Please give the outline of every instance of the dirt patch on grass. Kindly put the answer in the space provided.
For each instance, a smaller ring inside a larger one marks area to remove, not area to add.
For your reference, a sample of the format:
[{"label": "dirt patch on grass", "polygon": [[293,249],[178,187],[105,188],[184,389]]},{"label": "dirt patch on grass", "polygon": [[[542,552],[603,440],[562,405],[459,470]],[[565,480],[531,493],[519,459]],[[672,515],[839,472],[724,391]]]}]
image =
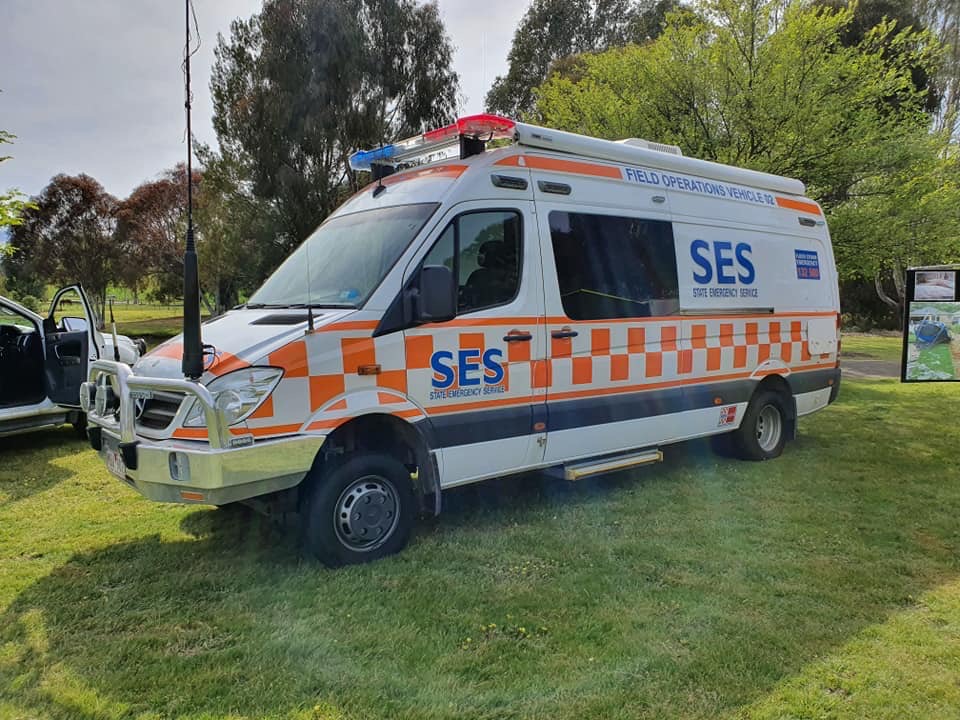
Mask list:
[{"label": "dirt patch on grass", "polygon": [[[845,376],[868,379],[885,378],[900,378],[900,363],[886,360],[864,359],[855,359],[850,356],[856,354],[844,354],[841,367]],[[871,357],[867,356],[860,355],[860,357]]]}]

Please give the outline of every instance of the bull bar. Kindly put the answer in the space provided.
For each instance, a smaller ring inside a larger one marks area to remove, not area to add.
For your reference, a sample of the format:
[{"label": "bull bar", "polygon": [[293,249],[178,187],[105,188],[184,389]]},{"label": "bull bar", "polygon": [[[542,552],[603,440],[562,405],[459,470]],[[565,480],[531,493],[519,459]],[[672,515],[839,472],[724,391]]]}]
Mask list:
[{"label": "bull bar", "polygon": [[[204,385],[183,379],[136,376],[126,364],[98,359],[92,364],[88,379],[81,387],[80,402],[90,424],[101,437],[101,442],[90,441],[103,456],[102,437],[110,438],[123,453],[126,482],[148,498],[163,502],[222,504],[244,500],[291,488],[298,484],[308,473],[325,439],[322,435],[302,434],[254,441],[251,435],[234,437],[212,394]],[[207,440],[153,439],[136,435],[135,395],[152,391],[183,393],[201,406],[206,423]]]},{"label": "bull bar", "polygon": [[[80,406],[94,424],[118,433],[122,443],[130,443],[136,440],[134,411],[131,393],[136,391],[145,392],[155,391],[180,392],[193,397],[203,408],[210,448],[217,449],[229,446],[229,432],[221,414],[216,407],[213,397],[207,388],[199,383],[178,379],[135,376],[130,367],[122,363],[98,359],[92,365],[87,383],[80,388]],[[97,381],[102,374],[116,378],[119,391],[119,422],[112,422],[98,411],[95,400]]]}]

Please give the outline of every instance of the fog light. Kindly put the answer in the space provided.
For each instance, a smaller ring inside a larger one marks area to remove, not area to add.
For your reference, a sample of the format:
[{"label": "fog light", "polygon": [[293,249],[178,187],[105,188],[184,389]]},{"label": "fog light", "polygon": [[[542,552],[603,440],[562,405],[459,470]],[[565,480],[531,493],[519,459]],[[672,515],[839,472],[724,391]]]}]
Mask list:
[{"label": "fog light", "polygon": [[116,412],[119,408],[119,399],[113,387],[113,382],[110,377],[105,374],[102,374],[97,378],[96,385],[93,389],[92,404],[97,415],[105,417]]},{"label": "fog light", "polygon": [[190,478],[190,473],[189,458],[185,453],[177,452],[173,452],[168,455],[168,462],[171,479],[177,482],[189,482]]},{"label": "fog light", "polygon": [[102,417],[106,417],[109,412],[113,412],[114,408],[114,401],[112,388],[108,386],[102,386],[96,390],[94,405],[96,414]]},{"label": "fog light", "polygon": [[94,405],[94,399],[96,395],[96,385],[91,382],[85,382],[81,384],[80,391],[80,404],[83,411],[89,414],[91,409]]}]

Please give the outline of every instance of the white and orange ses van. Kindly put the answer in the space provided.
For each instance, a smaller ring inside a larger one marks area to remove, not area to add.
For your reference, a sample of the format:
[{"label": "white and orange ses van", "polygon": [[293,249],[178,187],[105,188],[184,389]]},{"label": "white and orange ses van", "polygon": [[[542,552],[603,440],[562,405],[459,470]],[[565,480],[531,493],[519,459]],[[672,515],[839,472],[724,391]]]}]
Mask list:
[{"label": "white and orange ses van", "polygon": [[[81,395],[92,425],[91,439],[112,472],[153,501],[216,504],[250,500],[300,511],[307,549],[330,565],[361,562],[399,551],[407,542],[418,510],[439,512],[441,489],[535,469],[557,469],[570,479],[659,460],[661,446],[690,438],[727,434],[734,452],[751,461],[775,458],[796,431],[797,418],[828,406],[838,392],[839,301],[836,268],[823,213],[798,181],[680,156],[675,148],[634,140],[611,142],[519,123],[495,116],[474,116],[409,140],[353,155],[354,168],[373,170],[376,180],[328,217],[244,305],[202,325],[206,369],[200,383],[180,376],[181,341],[175,338],[144,357],[133,367],[98,361]],[[401,170],[413,157],[437,156],[458,145],[458,156]],[[509,137],[514,143],[485,151],[486,140]]]}]

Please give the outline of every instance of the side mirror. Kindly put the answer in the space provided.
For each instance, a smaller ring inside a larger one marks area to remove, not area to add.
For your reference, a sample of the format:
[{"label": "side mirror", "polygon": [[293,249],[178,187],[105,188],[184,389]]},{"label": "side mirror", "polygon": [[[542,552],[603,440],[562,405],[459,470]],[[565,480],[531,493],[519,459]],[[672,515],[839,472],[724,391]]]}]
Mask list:
[{"label": "side mirror", "polygon": [[78,332],[87,330],[87,322],[85,318],[73,317],[65,317],[61,320],[65,330],[69,332]]},{"label": "side mirror", "polygon": [[422,267],[419,274],[419,282],[416,319],[421,322],[443,322],[453,319],[456,314],[456,286],[452,272],[448,267],[440,265],[432,265]]}]

